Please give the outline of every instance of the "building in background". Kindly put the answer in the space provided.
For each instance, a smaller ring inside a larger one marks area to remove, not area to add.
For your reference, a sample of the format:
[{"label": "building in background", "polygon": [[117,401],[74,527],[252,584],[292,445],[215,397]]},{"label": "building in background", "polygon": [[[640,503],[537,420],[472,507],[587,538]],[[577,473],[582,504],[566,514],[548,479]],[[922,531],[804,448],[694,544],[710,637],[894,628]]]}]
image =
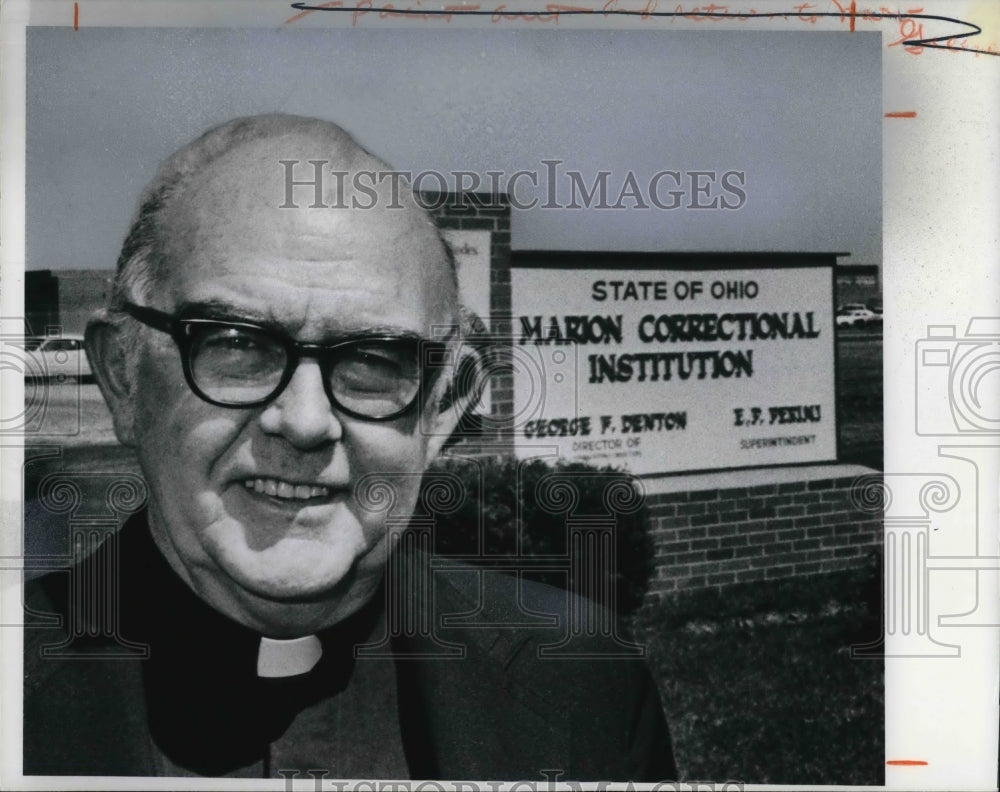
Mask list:
[{"label": "building in background", "polygon": [[30,270],[25,273],[25,314],[28,330],[32,335],[82,334],[91,315],[106,304],[110,293],[114,270]]}]

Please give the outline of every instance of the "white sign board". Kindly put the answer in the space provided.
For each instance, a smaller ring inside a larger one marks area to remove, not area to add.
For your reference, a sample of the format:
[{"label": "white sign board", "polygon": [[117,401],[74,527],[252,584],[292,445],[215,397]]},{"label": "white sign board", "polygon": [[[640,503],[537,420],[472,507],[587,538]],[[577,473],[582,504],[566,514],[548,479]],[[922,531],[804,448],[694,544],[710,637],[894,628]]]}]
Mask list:
[{"label": "white sign board", "polygon": [[530,457],[553,445],[563,458],[599,465],[615,465],[639,474],[673,473],[836,460],[833,286],[831,266],[769,266],[764,256],[760,267],[733,269],[623,269],[512,267],[515,443],[519,457]]}]

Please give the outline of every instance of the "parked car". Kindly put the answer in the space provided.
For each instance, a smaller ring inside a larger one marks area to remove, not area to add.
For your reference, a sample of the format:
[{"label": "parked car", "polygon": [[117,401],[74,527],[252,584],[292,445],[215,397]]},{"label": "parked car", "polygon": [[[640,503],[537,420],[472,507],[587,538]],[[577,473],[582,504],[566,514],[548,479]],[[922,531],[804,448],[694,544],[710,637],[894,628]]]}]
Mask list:
[{"label": "parked car", "polygon": [[53,382],[82,382],[92,380],[93,376],[83,345],[83,336],[70,334],[40,338],[25,337],[23,344],[26,353],[24,377],[30,379],[46,379]]},{"label": "parked car", "polygon": [[871,310],[865,307],[858,307],[842,312],[838,312],[835,318],[836,327],[854,327],[858,328],[878,326],[882,324],[882,315]]},{"label": "parked car", "polygon": [[20,342],[20,346],[27,351],[34,351],[46,340],[44,336],[26,336]]}]

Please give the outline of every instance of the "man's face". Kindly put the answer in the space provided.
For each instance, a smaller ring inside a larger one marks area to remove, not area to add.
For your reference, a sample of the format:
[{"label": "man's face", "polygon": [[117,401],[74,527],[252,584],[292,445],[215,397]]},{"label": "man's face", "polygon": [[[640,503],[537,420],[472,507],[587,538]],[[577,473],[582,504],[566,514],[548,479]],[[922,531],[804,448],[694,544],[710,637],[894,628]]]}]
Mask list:
[{"label": "man's face", "polygon": [[[361,604],[380,579],[387,547],[386,512],[367,509],[355,487],[363,477],[376,473],[391,482],[396,500],[390,516],[404,518],[411,513],[421,474],[443,440],[416,410],[392,421],[374,422],[345,416],[330,405],[316,359],[303,358],[285,390],[269,404],[252,408],[215,407],[197,397],[185,384],[179,352],[167,334],[145,329],[147,343],[138,371],[132,435],[151,490],[150,521],[157,543],[174,566],[204,597],[225,612],[254,614],[280,604],[339,601],[348,612]],[[213,165],[170,218],[170,272],[145,303],[168,313],[277,325],[301,342],[332,343],[352,333],[399,331],[431,338],[433,328],[452,322],[455,297],[440,240],[416,209],[387,208],[388,198],[369,210],[311,209],[312,187],[303,189],[299,209],[278,209],[285,198],[281,160],[300,157],[285,141],[256,144]]]}]

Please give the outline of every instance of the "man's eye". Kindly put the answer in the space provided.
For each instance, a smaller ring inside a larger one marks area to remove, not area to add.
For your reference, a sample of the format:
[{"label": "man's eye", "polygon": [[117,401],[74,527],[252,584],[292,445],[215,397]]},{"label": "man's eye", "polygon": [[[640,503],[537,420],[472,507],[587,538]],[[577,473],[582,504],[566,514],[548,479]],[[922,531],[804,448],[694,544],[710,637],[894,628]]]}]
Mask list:
[{"label": "man's eye", "polygon": [[375,369],[390,371],[401,371],[404,362],[401,357],[387,353],[366,351],[362,351],[351,357],[354,363]]},{"label": "man's eye", "polygon": [[222,331],[217,331],[206,336],[202,341],[201,346],[207,350],[236,352],[241,351],[254,351],[266,346],[262,339],[256,335],[242,330],[230,329]]},{"label": "man's eye", "polygon": [[370,387],[379,388],[389,383],[417,378],[417,369],[413,355],[399,349],[376,347],[366,347],[352,350],[349,354],[341,359],[337,368],[339,378],[344,383],[356,388]]}]

